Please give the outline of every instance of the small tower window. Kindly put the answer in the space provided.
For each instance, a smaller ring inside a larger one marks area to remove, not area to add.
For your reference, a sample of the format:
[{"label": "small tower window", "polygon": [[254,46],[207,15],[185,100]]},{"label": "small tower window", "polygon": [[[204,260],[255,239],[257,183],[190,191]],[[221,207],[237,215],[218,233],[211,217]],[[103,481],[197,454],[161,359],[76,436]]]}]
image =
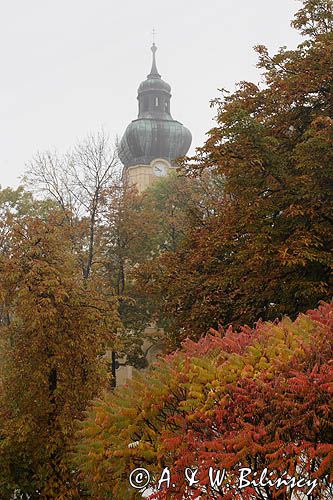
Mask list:
[{"label": "small tower window", "polygon": [[158,107],[159,105],[159,98],[157,97],[155,97],[155,107]]}]

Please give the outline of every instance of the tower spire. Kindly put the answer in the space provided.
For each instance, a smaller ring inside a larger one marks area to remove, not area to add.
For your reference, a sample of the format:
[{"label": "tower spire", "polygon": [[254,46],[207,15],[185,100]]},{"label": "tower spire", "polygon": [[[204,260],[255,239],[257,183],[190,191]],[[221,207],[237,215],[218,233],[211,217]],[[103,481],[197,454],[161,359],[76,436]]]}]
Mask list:
[{"label": "tower spire", "polygon": [[[147,77],[148,78],[161,78],[161,76],[158,72],[156,62],[156,56],[155,56],[157,49],[157,47],[154,41],[153,42],[151,49],[153,56],[152,65],[150,73]],[[155,35],[155,30],[153,30],[153,35]]]},{"label": "tower spire", "polygon": [[[191,144],[191,132],[179,122],[173,119],[170,110],[171,88],[169,84],[162,79],[158,72],[156,64],[156,55],[157,47],[153,38],[152,48],[152,64],[151,71],[146,80],[140,83],[137,96],[138,104],[138,116],[128,126],[121,140],[119,148],[119,156],[124,166],[131,183],[137,174],[139,179],[144,172],[143,180],[148,166],[152,167],[151,162],[160,159],[167,161],[171,166],[177,158],[185,156]],[[134,169],[127,170],[130,166]],[[146,184],[146,179],[141,182]]]}]

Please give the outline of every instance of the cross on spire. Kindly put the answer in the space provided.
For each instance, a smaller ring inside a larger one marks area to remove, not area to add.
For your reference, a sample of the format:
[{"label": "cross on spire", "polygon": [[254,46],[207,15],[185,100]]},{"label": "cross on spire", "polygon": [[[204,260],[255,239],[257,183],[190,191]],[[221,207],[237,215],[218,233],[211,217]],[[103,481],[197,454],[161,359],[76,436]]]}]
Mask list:
[{"label": "cross on spire", "polygon": [[156,64],[156,59],[155,55],[157,50],[157,47],[155,43],[155,36],[157,32],[156,31],[154,27],[152,31],[153,41],[151,49],[151,50],[153,54],[152,66],[150,74],[146,77],[151,78],[161,78],[161,77],[158,72]]}]

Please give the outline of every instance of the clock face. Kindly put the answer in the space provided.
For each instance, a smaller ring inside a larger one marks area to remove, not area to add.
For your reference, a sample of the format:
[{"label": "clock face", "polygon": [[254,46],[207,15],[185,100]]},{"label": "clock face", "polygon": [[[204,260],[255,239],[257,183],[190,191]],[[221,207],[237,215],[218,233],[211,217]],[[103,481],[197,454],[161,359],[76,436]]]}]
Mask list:
[{"label": "clock face", "polygon": [[165,164],[164,163],[156,162],[153,167],[153,171],[156,176],[165,176],[167,173],[167,168]]}]

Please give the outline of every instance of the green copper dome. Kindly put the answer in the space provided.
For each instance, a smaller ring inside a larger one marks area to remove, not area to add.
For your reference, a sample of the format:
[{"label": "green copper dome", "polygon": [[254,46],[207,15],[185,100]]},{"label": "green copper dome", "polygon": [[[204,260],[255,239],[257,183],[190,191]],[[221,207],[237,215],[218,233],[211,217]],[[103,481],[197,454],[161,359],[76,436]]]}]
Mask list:
[{"label": "green copper dome", "polygon": [[138,118],[129,124],[121,140],[119,148],[119,156],[125,167],[142,164],[147,165],[153,160],[157,158],[162,158],[168,160],[171,164],[179,157],[184,156],[187,152],[191,144],[192,137],[190,131],[179,122],[173,119],[170,113],[171,88],[169,84],[163,81],[157,70],[155,54],[157,49],[154,43],[152,47],[153,57],[153,61],[151,71],[146,80],[141,83],[138,90],[139,111]]}]

